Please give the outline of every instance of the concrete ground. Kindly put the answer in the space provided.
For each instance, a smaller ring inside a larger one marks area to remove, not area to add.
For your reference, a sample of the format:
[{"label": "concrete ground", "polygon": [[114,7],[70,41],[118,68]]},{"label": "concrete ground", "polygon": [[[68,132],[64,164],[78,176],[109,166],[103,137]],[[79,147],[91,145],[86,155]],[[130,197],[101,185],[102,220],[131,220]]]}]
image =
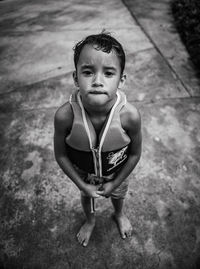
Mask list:
[{"label": "concrete ground", "polygon": [[[33,0],[6,0],[0,2],[0,124],[0,153],[1,178],[0,186],[0,267],[15,269],[66,269],[115,268],[154,269],[196,269],[200,264],[200,141],[200,84],[186,51],[174,27],[169,5],[170,0],[87,0],[83,1],[77,0]],[[109,200],[99,199],[97,203],[97,225],[87,248],[81,247],[76,240],[76,235],[84,218],[77,189],[59,168],[54,158],[53,147],[53,119],[56,109],[67,100],[74,87],[72,79],[73,64],[72,49],[76,42],[91,33],[98,33],[104,28],[111,32],[124,46],[127,56],[126,72],[128,77],[124,90],[130,102],[135,104],[141,112],[143,133],[143,150],[140,162],[130,177],[130,187],[126,202],[126,210],[134,229],[132,237],[127,240],[120,239],[117,228],[111,218],[112,208]]]}]

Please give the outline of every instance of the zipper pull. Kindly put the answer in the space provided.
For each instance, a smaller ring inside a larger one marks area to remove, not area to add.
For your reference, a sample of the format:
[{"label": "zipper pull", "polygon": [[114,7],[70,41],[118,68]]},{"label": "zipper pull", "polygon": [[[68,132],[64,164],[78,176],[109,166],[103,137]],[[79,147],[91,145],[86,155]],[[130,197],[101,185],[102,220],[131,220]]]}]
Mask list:
[{"label": "zipper pull", "polygon": [[92,150],[95,154],[97,158],[98,157],[99,149],[99,147],[95,148],[93,146]]},{"label": "zipper pull", "polygon": [[95,148],[93,146],[92,151],[94,156],[95,168],[95,173],[97,177],[100,177],[99,166],[99,147]]}]

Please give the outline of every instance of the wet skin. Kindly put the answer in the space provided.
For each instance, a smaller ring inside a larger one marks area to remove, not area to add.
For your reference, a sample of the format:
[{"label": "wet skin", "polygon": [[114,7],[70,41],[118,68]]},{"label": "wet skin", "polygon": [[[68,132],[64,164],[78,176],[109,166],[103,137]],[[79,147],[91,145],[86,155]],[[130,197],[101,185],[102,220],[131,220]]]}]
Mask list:
[{"label": "wet skin", "polygon": [[[56,112],[54,122],[55,131],[54,134],[54,148],[56,161],[64,172],[74,183],[84,195],[88,199],[82,199],[82,204],[84,212],[86,216],[86,222],[81,228],[77,236],[79,243],[86,247],[88,243],[95,224],[95,216],[91,211],[91,206],[90,201],[91,197],[96,198],[101,196],[106,197],[110,197],[113,191],[116,190],[129,175],[135,167],[140,159],[142,139],[141,132],[141,119],[139,113],[135,107],[128,102],[120,111],[120,115],[121,126],[130,138],[129,151],[129,155],[126,164],[118,172],[113,180],[103,184],[102,190],[96,189],[97,186],[85,183],[74,167],[66,150],[65,143],[66,137],[70,134],[73,124],[74,115],[70,103],[66,101]],[[75,84],[79,89],[84,107],[95,129],[97,136],[101,130],[104,123],[110,111],[116,100],[116,93],[118,89],[122,88],[125,80],[125,76],[121,74],[120,61],[114,49],[109,54],[100,50],[96,50],[94,46],[85,45],[81,53],[76,70],[73,74]],[[123,206],[122,199],[114,199],[118,202],[113,203],[116,219],[122,238],[129,235],[131,231],[131,227],[130,223],[123,213]]]},{"label": "wet skin", "polygon": [[100,50],[95,49],[95,47],[91,45],[85,45],[80,55],[79,62],[78,60],[77,70],[74,74],[74,78],[76,86],[78,86],[81,94],[83,104],[87,111],[105,112],[110,110],[116,100],[116,92],[118,88],[122,87],[125,79],[125,77],[121,75],[120,61],[114,50],[109,53],[104,52]]},{"label": "wet skin", "polygon": [[[91,45],[85,45],[80,55],[76,72],[74,72],[74,78],[75,84],[79,89],[84,107],[90,116],[93,123],[99,122],[102,117],[104,118],[103,122],[116,100],[116,91],[123,86],[126,77],[121,75],[120,61],[114,50],[108,53],[95,49],[95,47]],[[95,218],[94,214],[90,212],[90,197],[82,197],[82,204],[86,217],[86,222],[82,226],[77,236],[79,243],[84,246],[87,246],[93,230],[95,226]],[[115,211],[115,217],[122,239],[130,236],[132,228],[130,222],[124,214],[118,214]],[[95,128],[99,130],[99,127]]]}]

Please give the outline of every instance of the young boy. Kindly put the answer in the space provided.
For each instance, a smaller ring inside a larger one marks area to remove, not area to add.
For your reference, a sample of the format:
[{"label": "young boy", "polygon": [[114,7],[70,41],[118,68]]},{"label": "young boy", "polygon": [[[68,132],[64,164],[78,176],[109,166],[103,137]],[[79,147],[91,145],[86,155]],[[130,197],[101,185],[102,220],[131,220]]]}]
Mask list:
[{"label": "young boy", "polygon": [[55,115],[55,129],[54,142],[55,156],[59,165],[67,176],[74,182],[81,192],[81,200],[83,209],[86,216],[86,221],[77,235],[78,240],[83,246],[87,246],[95,224],[94,203],[94,199],[103,196],[107,198],[110,197],[114,208],[114,216],[121,235],[123,239],[131,235],[132,227],[128,219],[123,212],[124,199],[128,188],[128,182],[127,178],[138,162],[141,154],[141,123],[140,116],[136,108],[127,102],[124,93],[120,90],[124,84],[126,77],[123,73],[125,64],[125,56],[124,51],[120,43],[109,34],[103,33],[95,35],[91,35],[78,43],[74,49],[74,58],[75,70],[73,74],[74,82],[78,89],[71,95],[70,100],[59,108]]}]

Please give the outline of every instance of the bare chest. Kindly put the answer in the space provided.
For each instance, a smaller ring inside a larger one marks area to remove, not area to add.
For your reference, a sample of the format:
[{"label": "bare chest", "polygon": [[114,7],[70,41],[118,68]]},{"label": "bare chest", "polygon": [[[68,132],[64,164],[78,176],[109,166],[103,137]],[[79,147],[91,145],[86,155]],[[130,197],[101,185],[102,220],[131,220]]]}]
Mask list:
[{"label": "bare chest", "polygon": [[100,133],[102,129],[103,128],[107,118],[107,116],[101,116],[99,117],[90,117],[91,122],[95,130],[97,136],[99,136]]}]

